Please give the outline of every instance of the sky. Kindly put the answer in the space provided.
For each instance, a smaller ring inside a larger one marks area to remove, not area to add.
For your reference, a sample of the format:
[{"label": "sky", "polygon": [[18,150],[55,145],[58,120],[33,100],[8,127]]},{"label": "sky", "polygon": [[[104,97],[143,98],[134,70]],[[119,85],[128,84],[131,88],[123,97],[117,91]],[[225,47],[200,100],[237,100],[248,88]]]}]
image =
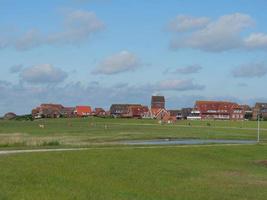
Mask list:
[{"label": "sky", "polygon": [[150,104],[151,95],[165,95],[167,107],[173,109],[193,106],[196,100],[224,100],[251,105],[259,101],[267,101],[266,91],[267,71],[267,4],[265,0],[220,0],[216,1],[210,0],[197,1],[193,0],[138,0],[134,1],[116,0],[54,0],[40,1],[0,0],[0,116],[9,111],[19,114],[31,113],[31,109],[42,103],[59,103],[66,106],[87,105],[108,109],[112,103],[141,103],[146,105]]}]

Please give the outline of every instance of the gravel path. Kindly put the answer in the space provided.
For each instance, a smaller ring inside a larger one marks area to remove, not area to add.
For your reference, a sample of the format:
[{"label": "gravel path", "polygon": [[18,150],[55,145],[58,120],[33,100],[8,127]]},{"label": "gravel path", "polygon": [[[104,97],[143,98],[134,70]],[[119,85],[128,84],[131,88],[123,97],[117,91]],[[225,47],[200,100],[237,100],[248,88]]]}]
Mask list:
[{"label": "gravel path", "polygon": [[166,145],[138,146],[122,146],[114,147],[116,146],[110,147],[99,147],[79,148],[68,148],[48,149],[39,149],[19,150],[0,150],[0,156],[3,155],[19,154],[24,153],[29,153],[48,152],[57,152],[72,151],[76,151],[95,150],[113,150],[118,149],[122,150],[127,149],[145,149],[172,148],[178,148],[197,147],[207,147],[226,146],[231,146],[250,145],[256,145],[254,144],[203,144],[205,145],[199,144],[201,145]]},{"label": "gravel path", "polygon": [[76,151],[87,150],[91,148],[62,148],[60,149],[38,149],[22,150],[0,150],[0,155],[14,154],[23,153],[27,153],[44,152],[54,152],[71,151]]}]

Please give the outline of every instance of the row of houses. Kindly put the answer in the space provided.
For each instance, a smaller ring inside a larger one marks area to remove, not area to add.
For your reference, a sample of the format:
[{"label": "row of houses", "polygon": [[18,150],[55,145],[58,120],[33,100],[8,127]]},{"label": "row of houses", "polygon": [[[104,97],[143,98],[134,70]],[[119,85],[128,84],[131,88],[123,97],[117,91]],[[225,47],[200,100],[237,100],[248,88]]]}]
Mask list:
[{"label": "row of houses", "polygon": [[104,109],[100,108],[95,108],[93,111],[92,108],[90,106],[86,106],[66,107],[62,106],[64,105],[58,104],[41,104],[41,105],[37,107],[32,110],[32,114],[33,118],[37,119],[42,118],[58,118],[63,117],[67,118],[76,117],[83,117],[95,115],[100,116],[104,116],[106,115],[106,111]]},{"label": "row of houses", "polygon": [[203,120],[207,119],[224,120],[257,120],[258,118],[262,119],[267,120],[267,103],[256,103],[254,107],[251,108],[250,106],[246,105],[240,105],[236,103],[232,102],[220,101],[196,101],[195,105],[187,119],[192,120]]},{"label": "row of houses", "polygon": [[196,101],[196,102],[193,108],[185,108],[174,110],[167,110],[165,107],[165,100],[164,96],[152,96],[151,101],[151,106],[149,107],[145,105],[137,104],[112,104],[109,110],[107,111],[102,108],[95,108],[94,110],[89,106],[64,107],[63,105],[59,104],[42,104],[38,107],[32,110],[32,115],[35,119],[42,118],[76,117],[95,116],[108,116],[126,118],[145,118],[156,119],[171,122],[178,120],[182,120],[186,119],[191,120],[203,120],[207,119],[222,120],[238,120],[251,119],[256,120],[259,116],[267,120],[267,103],[256,103],[255,107],[251,108],[247,105],[240,105],[236,103],[232,102],[222,101]]}]

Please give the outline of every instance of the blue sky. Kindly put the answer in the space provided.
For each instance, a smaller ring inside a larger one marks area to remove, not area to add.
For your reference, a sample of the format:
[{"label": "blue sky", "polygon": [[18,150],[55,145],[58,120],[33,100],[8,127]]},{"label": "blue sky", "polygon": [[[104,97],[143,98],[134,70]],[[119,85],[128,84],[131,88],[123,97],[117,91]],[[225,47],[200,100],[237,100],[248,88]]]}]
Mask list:
[{"label": "blue sky", "polygon": [[201,1],[185,0],[152,1],[94,0],[59,0],[37,1],[1,0],[0,10],[0,114],[10,111],[18,113],[28,113],[34,107],[43,102],[61,103],[67,106],[72,106],[83,104],[108,108],[111,103],[138,103],[149,104],[151,94],[161,94],[166,96],[168,108],[179,108],[187,106],[193,106],[194,101],[200,99],[213,99],[237,101],[239,103],[253,104],[257,101],[267,101],[264,91],[266,83],[267,65],[266,55],[267,51],[267,28],[266,24],[267,16],[267,3],[263,0],[231,0],[217,1],[205,0]]}]

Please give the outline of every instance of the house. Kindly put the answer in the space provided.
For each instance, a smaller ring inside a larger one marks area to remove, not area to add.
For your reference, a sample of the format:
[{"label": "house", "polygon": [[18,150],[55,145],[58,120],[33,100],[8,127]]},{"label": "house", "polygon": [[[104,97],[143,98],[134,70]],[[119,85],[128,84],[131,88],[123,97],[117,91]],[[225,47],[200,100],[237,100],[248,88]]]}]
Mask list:
[{"label": "house", "polygon": [[62,116],[62,110],[65,108],[60,104],[41,104],[40,106],[32,110],[32,114],[33,118],[37,119],[40,118],[58,118]]},{"label": "house", "polygon": [[92,111],[92,115],[102,117],[107,115],[106,111],[102,108],[95,108],[93,112]]},{"label": "house", "polygon": [[234,104],[230,109],[230,119],[233,120],[242,120],[244,119],[244,115],[245,115],[243,107],[237,104]]},{"label": "house", "polygon": [[130,117],[137,118],[148,118],[148,116],[150,116],[149,108],[147,106],[139,105],[132,105],[128,107],[129,111],[128,112]]},{"label": "house", "polygon": [[112,104],[110,108],[110,115],[114,117],[130,117],[132,116],[130,112],[130,109],[128,109],[132,106],[140,106],[140,107],[143,105],[139,104]]},{"label": "house", "polygon": [[259,115],[261,115],[259,116],[265,120],[267,119],[267,103],[256,103],[254,108],[253,109],[252,119],[255,120],[257,120]]},{"label": "house", "polygon": [[90,116],[92,114],[92,110],[90,106],[76,106],[75,111],[74,109],[74,114],[79,117],[83,117]]},{"label": "house", "polygon": [[169,113],[172,118],[173,116],[173,118],[181,120],[182,118],[182,114],[181,110],[168,110]]},{"label": "house", "polygon": [[138,118],[142,118],[143,114],[143,106],[141,105],[142,106],[138,105],[140,106],[129,106],[128,109],[129,109],[128,111],[129,115],[128,115],[129,117]]},{"label": "house", "polygon": [[18,116],[14,113],[10,112],[8,113],[6,113],[3,118],[3,119],[7,120],[11,120],[16,118]]},{"label": "house", "polygon": [[243,108],[236,103],[223,101],[197,101],[194,108],[191,112],[191,115],[187,118],[190,119],[211,119],[228,120],[232,120],[230,119],[237,120],[243,120],[244,118],[244,113]]},{"label": "house", "polygon": [[244,119],[247,120],[251,120],[253,116],[253,112],[252,108],[248,105],[240,105],[242,108],[244,112]]},{"label": "house", "polygon": [[188,118],[188,115],[189,117],[193,109],[191,108],[182,108],[181,111],[181,117],[184,121],[185,120]]},{"label": "house", "polygon": [[151,99],[151,109],[165,109],[165,97],[163,96],[152,96]]},{"label": "house", "polygon": [[162,117],[161,121],[162,119],[162,122],[170,124],[175,123],[177,120],[176,116],[171,116],[170,114],[166,114]]},{"label": "house", "polygon": [[151,115],[148,107],[140,104],[112,104],[110,108],[110,112],[111,116],[115,117],[132,118],[151,118]]},{"label": "house", "polygon": [[195,109],[193,109],[189,115],[188,115],[186,119],[189,120],[201,120],[202,119],[200,113],[200,111]]},{"label": "house", "polygon": [[73,107],[63,107],[65,108],[61,109],[61,113],[62,117],[69,118],[71,118],[75,116],[74,112],[75,110],[75,108]]},{"label": "house", "polygon": [[155,109],[151,109],[152,117],[153,119],[162,120],[163,118],[167,116],[170,117],[170,113],[165,109],[159,108],[153,108]]},{"label": "house", "polygon": [[152,114],[151,109],[148,108],[148,106],[143,106],[143,114],[142,118],[145,119],[153,119],[153,115]]}]

